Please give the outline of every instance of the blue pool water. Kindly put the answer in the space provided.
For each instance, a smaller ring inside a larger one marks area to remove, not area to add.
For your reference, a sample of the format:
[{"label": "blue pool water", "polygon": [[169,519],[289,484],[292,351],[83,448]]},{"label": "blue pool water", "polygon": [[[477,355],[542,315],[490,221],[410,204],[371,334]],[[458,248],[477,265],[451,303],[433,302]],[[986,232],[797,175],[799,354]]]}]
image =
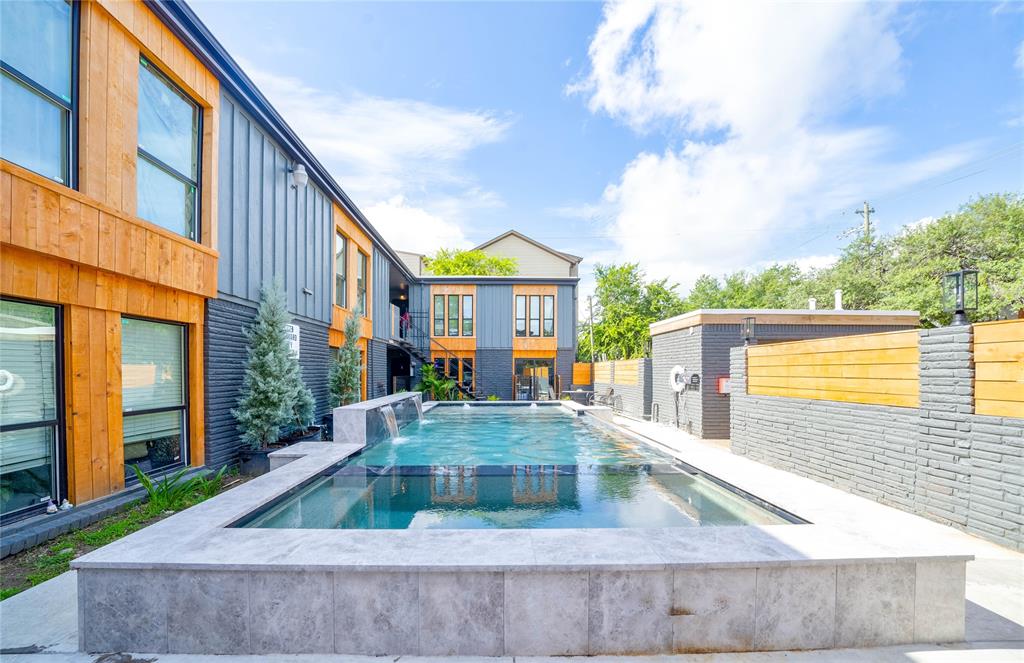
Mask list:
[{"label": "blue pool water", "polygon": [[531,528],[686,527],[716,525],[773,524],[789,522],[775,511],[744,498],[643,443],[557,407],[444,407],[428,410],[423,419],[401,428],[400,437],[371,446],[346,464],[328,472],[238,524],[243,527],[373,529],[442,528],[450,529]]}]

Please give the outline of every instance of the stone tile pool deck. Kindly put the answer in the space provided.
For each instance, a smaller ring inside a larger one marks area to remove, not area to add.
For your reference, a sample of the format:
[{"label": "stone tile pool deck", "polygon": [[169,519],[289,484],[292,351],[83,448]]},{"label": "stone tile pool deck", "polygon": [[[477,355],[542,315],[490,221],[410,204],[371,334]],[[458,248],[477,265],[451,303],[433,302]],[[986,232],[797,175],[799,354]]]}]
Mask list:
[{"label": "stone tile pool deck", "polygon": [[679,440],[668,429],[617,418],[614,423],[673,448],[676,457],[816,524],[633,530],[270,530],[225,528],[228,524],[359,450],[359,444],[305,443],[282,468],[78,559],[79,644],[83,651],[136,651],[199,654],[318,653],[422,655],[570,655],[809,649],[959,641],[964,637],[964,566],[973,555],[960,541],[927,536],[873,518],[831,517],[828,503],[792,477],[722,451]]}]

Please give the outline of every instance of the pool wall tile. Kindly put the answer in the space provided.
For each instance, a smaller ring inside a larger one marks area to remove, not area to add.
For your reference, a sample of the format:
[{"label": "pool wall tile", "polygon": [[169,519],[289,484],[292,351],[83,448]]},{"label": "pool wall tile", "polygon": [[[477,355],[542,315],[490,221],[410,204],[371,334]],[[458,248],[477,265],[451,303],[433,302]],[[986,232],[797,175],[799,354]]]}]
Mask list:
[{"label": "pool wall tile", "polygon": [[965,636],[965,601],[966,565],[965,561],[939,562],[916,562],[915,589],[914,642],[936,642],[941,643],[963,641]]},{"label": "pool wall tile", "polygon": [[168,651],[167,630],[167,617],[168,613],[166,575],[153,571],[128,571],[96,569],[78,571],[78,592],[80,635],[80,650],[87,652],[116,651],[140,651],[163,653]]},{"label": "pool wall tile", "polygon": [[323,572],[261,572],[249,574],[252,653],[334,653],[334,574]]},{"label": "pool wall tile", "polygon": [[418,654],[419,650],[419,574],[411,573],[338,572],[334,574],[334,651],[343,654],[380,655]]},{"label": "pool wall tile", "polygon": [[251,652],[250,627],[249,574],[244,572],[222,571],[178,571],[165,574],[169,590],[167,605],[167,632],[168,650],[175,653],[213,653],[222,654],[247,653]]},{"label": "pool wall tile", "polygon": [[509,572],[504,575],[505,597],[505,654],[510,655],[536,655],[553,656],[584,655],[588,654],[588,613],[589,574],[584,572],[549,573]]},{"label": "pool wall tile", "polygon": [[627,655],[664,653],[671,650],[672,630],[670,619],[673,580],[671,571],[596,571],[590,573],[588,607],[589,650],[591,654],[610,654]]},{"label": "pool wall tile", "polygon": [[677,570],[674,575],[672,611],[673,651],[681,653],[721,651],[748,651],[752,649],[754,637],[756,570],[752,568],[731,569]]},{"label": "pool wall tile", "polygon": [[424,655],[456,655],[499,656],[504,653],[504,574],[495,572],[471,573],[443,572],[428,572],[419,574],[419,654]]},{"label": "pool wall tile", "polygon": [[661,570],[667,567],[663,559],[651,544],[648,532],[644,530],[612,529],[574,529],[570,530],[554,529],[533,529],[526,533],[532,542],[535,565],[552,570],[582,570],[597,564],[628,564],[632,569],[645,570]]},{"label": "pool wall tile", "polygon": [[913,638],[914,614],[915,564],[897,564],[875,565],[853,564],[838,566],[836,600],[836,647],[886,646],[911,642]]},{"label": "pool wall tile", "polygon": [[758,568],[756,576],[754,648],[758,650],[815,649],[833,647],[835,639],[835,596],[837,571],[835,566],[815,566],[811,567],[776,567]]}]

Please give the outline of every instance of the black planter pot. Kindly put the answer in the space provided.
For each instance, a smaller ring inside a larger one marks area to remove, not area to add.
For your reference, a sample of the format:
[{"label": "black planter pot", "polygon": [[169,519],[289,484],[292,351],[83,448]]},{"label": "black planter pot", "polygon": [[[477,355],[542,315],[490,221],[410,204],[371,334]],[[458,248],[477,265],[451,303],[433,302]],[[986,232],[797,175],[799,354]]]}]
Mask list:
[{"label": "black planter pot", "polygon": [[279,449],[273,448],[259,450],[247,449],[243,449],[240,453],[240,472],[247,476],[259,476],[270,471],[270,463],[268,455]]},{"label": "black planter pot", "polygon": [[320,441],[321,427],[317,425],[313,425],[308,428],[306,433],[300,437],[290,438],[287,442],[288,445],[306,441]]}]

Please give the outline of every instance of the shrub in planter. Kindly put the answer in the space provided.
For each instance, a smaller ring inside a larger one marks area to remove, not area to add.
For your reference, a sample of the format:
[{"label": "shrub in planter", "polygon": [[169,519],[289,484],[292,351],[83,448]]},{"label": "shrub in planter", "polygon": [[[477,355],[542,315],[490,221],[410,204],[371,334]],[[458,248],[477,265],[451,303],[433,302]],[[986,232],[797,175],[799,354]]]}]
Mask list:
[{"label": "shrub in planter", "polygon": [[329,385],[332,408],[347,405],[359,401],[361,394],[361,382],[362,364],[360,352],[358,347],[359,321],[355,315],[347,317],[344,326],[344,341],[331,365],[329,380]]}]

